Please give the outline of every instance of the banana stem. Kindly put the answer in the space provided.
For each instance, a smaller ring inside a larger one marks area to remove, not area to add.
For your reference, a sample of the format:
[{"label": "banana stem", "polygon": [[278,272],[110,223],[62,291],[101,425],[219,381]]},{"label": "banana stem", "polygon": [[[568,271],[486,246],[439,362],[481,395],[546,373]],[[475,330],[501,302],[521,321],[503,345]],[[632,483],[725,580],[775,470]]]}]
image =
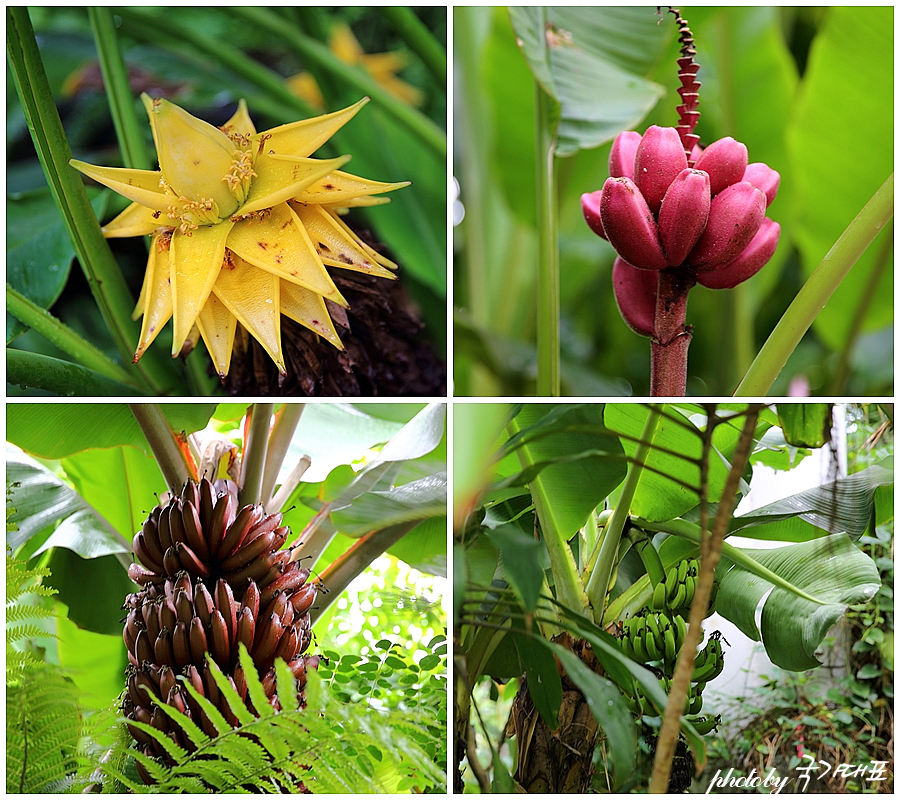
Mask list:
[{"label": "banana stem", "polygon": [[158,404],[150,403],[130,403],[129,408],[142,430],[154,454],[167,485],[172,491],[176,491],[188,480],[198,480],[197,467],[190,456],[186,442],[184,447],[180,446],[176,436]]},{"label": "banana stem", "polygon": [[705,555],[701,561],[701,567],[690,612],[685,640],[679,652],[670,690],[668,703],[663,716],[652,773],[648,789],[648,793],[666,793],[680,726],[680,719],[688,694],[698,646],[702,636],[702,621],[705,616],[712,590],[716,566],[719,560],[728,526],[735,504],[740,481],[750,455],[757,418],[764,405],[752,405],[748,410],[714,520]]},{"label": "banana stem", "polygon": [[[261,490],[261,501],[268,507],[272,502],[274,490],[279,472],[288,452],[294,433],[304,410],[306,404],[300,403],[285,403],[275,416],[275,420],[269,437]],[[307,458],[307,469],[309,463]]]},{"label": "banana stem", "polygon": [[686,316],[688,295],[695,282],[691,276],[676,268],[660,270],[654,329],[654,335],[651,341],[651,376],[650,395],[654,397],[683,397],[686,392],[688,350],[692,336],[692,327],[686,325]]},{"label": "banana stem", "polygon": [[320,592],[320,598],[309,611],[312,625],[349,585],[351,581],[364,571],[372,562],[423,520],[414,519],[370,533],[358,540],[355,545],[332,563],[320,576],[319,585],[325,590]]},{"label": "banana stem", "polygon": [[596,623],[602,620],[611,575],[625,524],[629,516],[631,504],[661,416],[661,407],[657,404],[651,404],[634,458],[629,467],[619,500],[608,523],[603,531],[599,556],[587,584],[586,593],[593,609],[593,616]]},{"label": "banana stem", "polygon": [[263,476],[266,464],[270,427],[274,407],[274,403],[257,403],[248,410],[249,422],[246,445],[243,452],[241,476],[241,486],[239,492],[240,506],[258,503],[262,500]]}]

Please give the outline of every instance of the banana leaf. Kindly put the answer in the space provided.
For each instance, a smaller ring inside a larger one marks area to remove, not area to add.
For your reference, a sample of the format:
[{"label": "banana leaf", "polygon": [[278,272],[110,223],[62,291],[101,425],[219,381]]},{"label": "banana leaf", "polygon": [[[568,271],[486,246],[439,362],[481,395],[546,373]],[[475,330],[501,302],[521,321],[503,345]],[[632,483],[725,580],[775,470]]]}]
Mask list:
[{"label": "banana leaf", "polygon": [[882,586],[875,563],[855,546],[847,534],[836,534],[806,542],[768,550],[741,549],[744,554],[809,594],[824,601],[821,605],[799,597],[743,569],[724,556],[717,569],[719,588],[716,604],[717,611],[735,624],[752,640],[762,642],[771,661],[786,670],[801,671],[821,666],[814,654],[829,630],[846,612],[849,605],[868,602]]},{"label": "banana leaf", "polygon": [[864,533],[870,522],[877,492],[893,485],[893,458],[888,458],[848,477],[804,491],[754,510],[752,513],[733,518],[729,526],[729,534],[740,531],[740,536],[756,539],[801,542],[823,535],[823,531],[830,533],[846,533],[855,541]]}]

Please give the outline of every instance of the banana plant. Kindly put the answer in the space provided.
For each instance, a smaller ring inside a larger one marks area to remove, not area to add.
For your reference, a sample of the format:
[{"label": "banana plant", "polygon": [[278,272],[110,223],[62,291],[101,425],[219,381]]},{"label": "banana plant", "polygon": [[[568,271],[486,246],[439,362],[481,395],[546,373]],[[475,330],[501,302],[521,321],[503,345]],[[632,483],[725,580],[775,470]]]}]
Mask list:
[{"label": "banana plant", "polygon": [[[473,690],[484,675],[500,682],[525,675],[507,727],[519,737],[515,776],[493,757],[494,786],[553,791],[577,775],[579,791],[587,787],[593,744],[576,757],[552,749],[575,722],[588,729],[603,740],[608,787],[625,787],[636,758],[635,718],[672,716],[671,735],[661,729],[655,752],[673,748],[667,763],[679,765],[676,734],[680,726],[699,768],[706,761],[702,736],[716,721],[699,715],[701,686],[721,669],[718,638],[711,632],[701,649],[702,621],[713,609],[763,645],[772,661],[787,669],[806,670],[819,665],[814,654],[830,627],[854,604],[868,602],[880,584],[874,563],[853,544],[867,527],[889,516],[893,465],[886,463],[742,516],[733,516],[737,500],[750,489],[749,465],[802,457],[830,427],[830,404],[807,404],[805,417],[789,406],[669,404],[546,405],[492,406],[483,412],[487,428],[464,462],[471,475],[455,498],[454,593],[456,608],[457,759],[477,760],[471,740]],[[727,541],[730,535],[792,542],[782,547],[759,551]],[[652,628],[652,634],[635,636],[633,627]],[[477,419],[468,419],[467,430],[477,428]],[[530,718],[530,727],[515,723]]]},{"label": "banana plant", "polygon": [[[446,483],[445,406],[438,404],[360,406],[259,403],[251,405],[58,404],[9,406],[7,433],[8,522],[15,526],[6,538],[11,555],[47,572],[42,584],[55,588],[60,643],[49,647],[46,660],[74,672],[74,680],[94,708],[107,706],[128,685],[121,701],[130,732],[146,749],[131,754],[143,783],[165,785],[168,750],[152,738],[169,725],[135,687],[153,677],[160,704],[193,718],[208,737],[225,736],[221,723],[237,729],[250,722],[243,699],[259,714],[261,696],[277,709],[286,690],[273,667],[267,682],[263,665],[292,652],[297,691],[302,705],[304,685],[321,660],[322,646],[339,649],[315,636],[335,616],[335,604],[353,580],[386,551],[421,571],[445,576]],[[164,607],[171,600],[187,607],[183,618],[166,623]],[[100,646],[105,658],[85,670],[85,647]],[[178,743],[197,746],[198,726],[172,737]],[[181,684],[166,664],[167,654],[202,700]],[[258,668],[261,687],[245,674],[248,664]],[[238,689],[241,701],[221,687],[223,681]],[[184,643],[179,653],[178,628],[185,618]],[[168,758],[170,768],[187,768],[177,758]],[[390,770],[381,777],[389,785],[398,778]]]}]

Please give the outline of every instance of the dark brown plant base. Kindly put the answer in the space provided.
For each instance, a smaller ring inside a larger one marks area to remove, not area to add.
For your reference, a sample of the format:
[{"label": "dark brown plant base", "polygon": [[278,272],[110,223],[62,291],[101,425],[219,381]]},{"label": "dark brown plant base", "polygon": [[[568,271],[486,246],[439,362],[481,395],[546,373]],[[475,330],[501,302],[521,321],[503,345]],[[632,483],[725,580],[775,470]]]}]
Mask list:
[{"label": "dark brown plant base", "polygon": [[[518,759],[514,779],[525,793],[555,794],[568,793],[586,794],[590,784],[593,754],[599,735],[598,724],[583,694],[568,677],[563,668],[558,663],[563,689],[563,699],[559,710],[557,731],[551,730],[540,716],[533,703],[524,678],[513,703],[507,728],[507,734],[516,733]],[[601,668],[589,645],[582,640],[576,641],[564,634],[554,640],[570,648],[591,670],[600,674]]]},{"label": "dark brown plant base", "polygon": [[288,374],[283,378],[265,351],[251,336],[236,336],[230,371],[223,386],[230,394],[244,396],[323,396],[327,397],[378,396],[446,396],[446,367],[422,333],[423,325],[411,311],[409,301],[399,283],[346,270],[331,270],[331,276],[351,307],[348,311],[328,303],[337,331],[346,349],[340,351],[311,331],[282,316],[282,345]]}]

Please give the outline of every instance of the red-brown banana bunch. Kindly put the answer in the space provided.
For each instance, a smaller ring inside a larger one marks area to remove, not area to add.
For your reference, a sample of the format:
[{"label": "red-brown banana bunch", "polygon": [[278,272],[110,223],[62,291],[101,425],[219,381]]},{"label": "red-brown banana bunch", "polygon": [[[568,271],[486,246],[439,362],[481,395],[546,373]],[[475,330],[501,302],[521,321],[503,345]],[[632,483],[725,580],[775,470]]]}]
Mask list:
[{"label": "red-brown banana bunch", "polygon": [[[308,582],[310,572],[291,560],[291,550],[281,550],[289,533],[279,513],[267,514],[261,505],[238,506],[236,487],[231,483],[202,481],[186,483],[180,497],[174,495],[166,505],[155,507],[133,541],[134,552],[141,563],[130,565],[129,576],[144,589],[127,597],[124,637],[130,661],[123,707],[126,717],[153,725],[188,750],[192,745],[150,698],[178,709],[214,737],[217,732],[205,712],[183,687],[188,683],[214,703],[233,726],[238,723],[227,703],[223,703],[206,659],[209,654],[252,712],[245,675],[237,657],[242,642],[250,653],[271,704],[278,710],[274,665],[276,657],[284,660],[293,672],[301,698],[307,669],[317,667],[319,657],[303,655],[311,641],[309,610],[316,598],[317,584]],[[166,758],[164,749],[144,731],[128,726],[146,754]]]}]

